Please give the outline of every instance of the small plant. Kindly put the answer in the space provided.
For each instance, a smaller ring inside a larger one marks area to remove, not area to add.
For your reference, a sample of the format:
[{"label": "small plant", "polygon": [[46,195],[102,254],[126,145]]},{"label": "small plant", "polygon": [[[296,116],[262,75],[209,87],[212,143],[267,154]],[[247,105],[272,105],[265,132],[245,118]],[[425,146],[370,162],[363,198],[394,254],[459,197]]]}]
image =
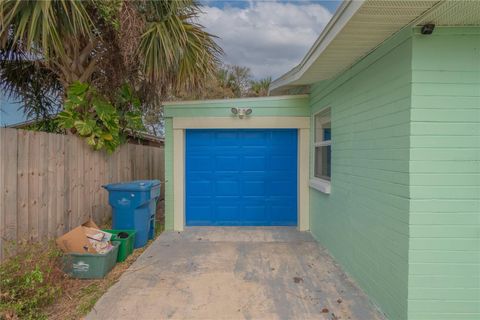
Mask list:
[{"label": "small plant", "polygon": [[100,94],[95,88],[88,84],[79,82],[75,82],[68,89],[64,110],[58,114],[57,121],[61,128],[67,129],[86,139],[87,144],[96,150],[104,149],[111,154],[118,146],[126,141],[125,131],[129,130],[133,132],[143,129],[140,100],[136,97],[131,88],[127,85],[122,85],[113,102],[108,98]]},{"label": "small plant", "polygon": [[8,259],[0,265],[0,319],[7,318],[18,319],[46,319],[46,315],[41,310],[54,302],[57,297],[61,294],[61,287],[59,279],[64,277],[63,273],[58,267],[59,260],[61,253],[55,248],[54,244],[23,244],[15,246],[17,251],[15,255]]},{"label": "small plant", "polygon": [[97,284],[98,283],[93,283],[81,289],[79,296],[79,304],[76,309],[78,315],[81,316],[88,314],[93,308],[95,304],[100,298],[107,290],[110,285],[114,282],[110,283],[104,287]]}]

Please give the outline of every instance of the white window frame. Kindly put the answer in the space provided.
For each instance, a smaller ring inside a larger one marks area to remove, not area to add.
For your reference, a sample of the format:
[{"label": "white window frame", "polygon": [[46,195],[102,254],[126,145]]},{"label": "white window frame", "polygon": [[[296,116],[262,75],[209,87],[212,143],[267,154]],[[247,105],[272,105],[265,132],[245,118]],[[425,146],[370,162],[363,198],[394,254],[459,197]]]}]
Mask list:
[{"label": "white window frame", "polygon": [[331,107],[326,107],[317,112],[313,116],[313,149],[314,147],[313,154],[313,175],[310,179],[309,186],[323,193],[330,194],[331,192],[331,177],[330,180],[315,176],[316,154],[316,147],[332,146],[332,140],[321,141],[317,142],[315,141],[317,136],[317,130],[319,129],[317,126],[316,116],[321,113],[330,108],[330,117],[321,123],[325,123],[330,122],[331,124]]}]

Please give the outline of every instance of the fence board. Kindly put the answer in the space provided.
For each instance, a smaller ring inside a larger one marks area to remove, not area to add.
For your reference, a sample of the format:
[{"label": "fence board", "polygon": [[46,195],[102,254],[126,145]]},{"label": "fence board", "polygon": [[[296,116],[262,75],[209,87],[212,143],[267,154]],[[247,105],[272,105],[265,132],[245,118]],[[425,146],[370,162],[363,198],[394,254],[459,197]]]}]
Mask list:
[{"label": "fence board", "polygon": [[[0,248],[4,248],[4,241],[2,236],[4,235],[5,231],[5,220],[4,222],[5,215],[4,210],[5,212],[5,207],[0,201]],[[3,158],[5,157],[0,156],[0,198],[1,200],[1,195],[3,195],[5,187],[4,179],[5,173],[5,167],[4,163],[6,159]],[[4,150],[5,148],[5,141],[4,137],[5,131],[0,131],[0,150]],[[4,255],[4,254],[3,250],[0,250],[0,260],[2,260]]]},{"label": "fence board", "polygon": [[4,174],[3,178],[4,187],[2,203],[4,203],[5,207],[3,211],[5,216],[4,219],[4,238],[8,241],[17,239],[17,221],[16,217],[17,213],[17,181],[16,177],[17,169],[17,152],[18,148],[17,139],[17,134],[15,130],[8,130],[3,134],[4,146],[6,146],[8,151],[5,155],[6,158],[3,162],[4,166]]},{"label": "fence board", "polygon": [[17,227],[18,233],[17,235],[19,240],[25,240],[29,239],[29,212],[28,208],[29,204],[28,190],[29,172],[29,141],[30,135],[25,131],[18,131],[18,145],[17,176]]},{"label": "fence board", "polygon": [[65,157],[64,168],[65,173],[64,176],[64,185],[65,197],[64,201],[65,204],[63,220],[62,219],[63,227],[63,232],[67,232],[70,227],[70,222],[72,210],[72,195],[71,178],[73,175],[72,169],[73,165],[72,160],[73,162],[73,152],[70,151],[70,148],[73,148],[72,143],[72,136],[65,136],[64,141],[65,141],[64,148],[65,152],[64,159]]},{"label": "fence board", "polygon": [[[0,187],[0,260],[4,258],[5,243],[11,241],[30,240],[37,241],[54,238],[77,226],[90,217],[101,223],[110,217],[111,212],[108,202],[108,194],[101,186],[109,183],[141,179],[155,179],[164,180],[164,171],[163,148],[138,145],[123,145],[112,155],[91,150],[82,139],[75,136],[51,134],[23,130],[0,128],[1,151],[0,156],[0,172],[2,180]],[[164,193],[162,186],[162,198]]]},{"label": "fence board", "polygon": [[39,158],[41,155],[39,151],[39,140],[37,132],[33,132],[30,136],[29,143],[29,171],[28,186],[29,202],[28,206],[29,220],[29,239],[36,241],[39,239],[38,226],[39,221],[38,219],[38,215],[40,211],[38,203],[39,201],[39,182],[38,175],[39,171],[38,168]]},{"label": "fence board", "polygon": [[55,189],[55,197],[56,201],[55,212],[56,219],[55,226],[55,237],[57,237],[64,233],[64,223],[63,219],[65,212],[65,207],[66,203],[65,194],[66,193],[65,186],[65,142],[62,135],[55,135],[56,164],[55,165],[56,174]]},{"label": "fence board", "polygon": [[[38,161],[38,175],[39,211],[38,216],[39,224],[38,231],[40,241],[48,238],[48,182],[47,178],[48,168],[48,134],[41,132],[38,133],[39,143],[39,153],[40,155]],[[41,218],[47,216],[47,219]]]},{"label": "fence board", "polygon": [[[56,178],[57,173],[56,162],[56,145],[55,141],[56,137],[55,135],[47,135],[48,143],[48,158],[47,165],[48,169],[47,174],[47,186],[51,188],[55,188],[57,179]],[[57,190],[53,190],[52,192],[46,192],[47,198],[48,225],[47,234],[47,238],[53,238],[56,234],[56,200]]]}]

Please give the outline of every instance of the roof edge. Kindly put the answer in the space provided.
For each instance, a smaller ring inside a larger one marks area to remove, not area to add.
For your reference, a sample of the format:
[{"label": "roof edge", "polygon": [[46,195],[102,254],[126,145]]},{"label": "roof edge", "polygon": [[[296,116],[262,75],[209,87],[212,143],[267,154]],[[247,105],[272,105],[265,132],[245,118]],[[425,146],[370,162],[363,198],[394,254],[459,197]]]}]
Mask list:
[{"label": "roof edge", "polygon": [[328,46],[358,10],[359,10],[366,0],[345,0],[337,10],[325,28],[299,64],[283,75],[273,81],[270,85],[269,94],[280,89],[285,86],[299,79],[310,67],[314,62]]},{"label": "roof edge", "polygon": [[221,99],[199,100],[186,100],[182,101],[182,100],[177,101],[163,102],[162,104],[167,107],[169,106],[188,105],[212,103],[216,103],[233,102],[231,103],[240,102],[259,101],[279,100],[300,99],[309,98],[309,96],[305,94],[298,94],[296,95],[288,95],[270,96],[256,97],[234,98]]}]

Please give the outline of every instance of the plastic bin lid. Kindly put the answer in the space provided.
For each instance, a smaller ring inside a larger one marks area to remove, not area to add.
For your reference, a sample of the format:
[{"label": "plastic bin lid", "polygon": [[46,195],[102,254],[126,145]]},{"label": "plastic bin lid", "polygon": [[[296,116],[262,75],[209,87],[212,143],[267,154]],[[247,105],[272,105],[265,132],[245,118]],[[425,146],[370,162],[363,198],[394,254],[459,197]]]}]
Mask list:
[{"label": "plastic bin lid", "polygon": [[132,181],[121,183],[108,184],[103,186],[103,187],[109,191],[147,191],[156,186],[160,185],[160,181],[158,180],[135,180],[137,181]]}]

